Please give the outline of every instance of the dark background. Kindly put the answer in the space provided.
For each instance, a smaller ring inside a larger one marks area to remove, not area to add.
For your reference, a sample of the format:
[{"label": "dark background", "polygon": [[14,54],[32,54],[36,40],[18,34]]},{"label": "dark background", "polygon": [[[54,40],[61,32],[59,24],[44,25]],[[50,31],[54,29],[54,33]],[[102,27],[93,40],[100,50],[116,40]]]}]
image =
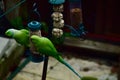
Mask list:
[{"label": "dark background", "polygon": [[[108,42],[120,44],[120,25],[119,20],[120,18],[119,13],[120,15],[120,11],[119,7],[120,7],[119,3],[120,1],[118,0],[81,0],[82,6],[82,11],[83,23],[88,33],[86,34],[86,38],[95,39]],[[40,21],[43,21],[49,24],[51,24],[50,21],[51,23],[52,6],[52,5],[48,3],[48,0],[26,0],[26,2],[21,5],[20,6],[19,10],[19,14],[17,14],[17,16],[20,15],[23,19],[23,23],[26,25],[28,21],[28,18],[26,18],[26,14],[31,14],[32,7],[34,2],[36,2],[38,6],[38,10],[41,16]],[[71,24],[70,15],[70,4],[69,0],[65,0],[67,1],[64,4],[64,10],[63,15],[64,13],[64,19],[66,24]],[[19,0],[4,0],[5,2],[6,9],[10,8],[8,6],[12,5],[8,3],[15,3],[21,1]],[[7,15],[8,19],[13,18],[15,15],[16,14],[15,11],[13,11]],[[67,29],[64,30],[69,32],[69,30],[65,30]],[[31,15],[29,15],[33,17],[35,16]],[[18,8],[15,9],[18,10]]]}]

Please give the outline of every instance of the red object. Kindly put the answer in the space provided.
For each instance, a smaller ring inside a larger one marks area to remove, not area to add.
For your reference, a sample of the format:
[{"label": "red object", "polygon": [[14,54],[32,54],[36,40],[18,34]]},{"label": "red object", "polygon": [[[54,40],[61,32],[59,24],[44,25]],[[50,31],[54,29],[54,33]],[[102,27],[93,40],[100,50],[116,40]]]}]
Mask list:
[{"label": "red object", "polygon": [[101,40],[107,42],[116,43],[120,44],[120,37],[116,37],[109,35],[96,34],[91,33],[87,33],[86,36],[88,38],[97,40]]}]

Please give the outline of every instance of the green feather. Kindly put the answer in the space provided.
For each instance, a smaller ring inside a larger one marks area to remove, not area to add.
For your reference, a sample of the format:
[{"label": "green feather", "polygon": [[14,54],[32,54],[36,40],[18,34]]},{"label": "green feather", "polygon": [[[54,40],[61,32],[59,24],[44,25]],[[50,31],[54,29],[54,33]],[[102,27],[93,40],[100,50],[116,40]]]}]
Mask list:
[{"label": "green feather", "polygon": [[17,43],[18,41],[18,43],[27,47],[29,47],[29,31],[25,29],[18,30],[16,29],[8,29],[5,33],[7,36],[12,38],[16,40]]},{"label": "green feather", "polygon": [[63,64],[76,74],[80,79],[82,77],[68,64],[60,55],[57,51],[53,44],[48,38],[44,37],[40,37],[36,35],[32,35],[34,36],[30,36],[32,37],[30,38],[32,42],[35,46],[37,48],[38,52],[44,55],[52,56],[53,57]]}]

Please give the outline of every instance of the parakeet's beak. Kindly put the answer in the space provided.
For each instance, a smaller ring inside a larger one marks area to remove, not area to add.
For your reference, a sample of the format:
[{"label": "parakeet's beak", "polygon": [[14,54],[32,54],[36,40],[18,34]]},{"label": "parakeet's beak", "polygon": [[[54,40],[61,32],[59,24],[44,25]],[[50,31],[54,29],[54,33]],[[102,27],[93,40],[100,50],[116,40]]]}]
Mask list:
[{"label": "parakeet's beak", "polygon": [[6,31],[5,34],[6,35],[9,37],[13,37],[14,33],[11,29],[10,29]]}]

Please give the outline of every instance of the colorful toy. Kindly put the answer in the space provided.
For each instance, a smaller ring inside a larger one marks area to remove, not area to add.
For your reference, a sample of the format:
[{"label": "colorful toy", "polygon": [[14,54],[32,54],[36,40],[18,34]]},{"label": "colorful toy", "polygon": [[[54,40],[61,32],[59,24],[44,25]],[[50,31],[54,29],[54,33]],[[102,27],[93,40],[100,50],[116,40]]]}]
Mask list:
[{"label": "colorful toy", "polygon": [[51,16],[53,20],[53,24],[52,35],[57,38],[61,38],[63,34],[63,30],[62,29],[64,26],[63,13],[62,15],[63,9],[63,3],[66,1],[64,0],[49,0],[49,3],[53,5],[53,11],[54,11]]},{"label": "colorful toy", "polygon": [[[32,21],[30,23],[28,23],[28,28],[29,28],[30,35],[29,33],[30,37],[33,35],[36,35],[40,37],[42,37],[42,35],[41,35],[41,30],[40,29],[41,29],[41,23],[37,21]],[[41,62],[43,59],[42,55],[39,54],[39,52],[36,50],[36,48],[34,47],[34,44],[31,42],[30,38],[29,39],[30,40],[30,51],[31,51],[31,54],[30,54],[32,58],[31,59],[34,62]],[[41,57],[42,57],[42,58]],[[42,59],[42,60],[41,60]]]}]

